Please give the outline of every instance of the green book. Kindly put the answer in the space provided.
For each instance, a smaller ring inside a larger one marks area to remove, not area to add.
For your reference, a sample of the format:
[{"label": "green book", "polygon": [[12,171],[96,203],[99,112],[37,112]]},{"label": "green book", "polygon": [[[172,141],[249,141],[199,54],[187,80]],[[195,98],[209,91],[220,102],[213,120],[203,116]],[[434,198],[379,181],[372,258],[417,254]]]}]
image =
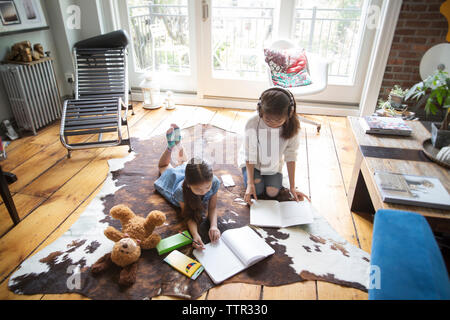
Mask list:
[{"label": "green book", "polygon": [[192,243],[192,239],[191,241],[192,236],[190,234],[187,230],[182,233],[188,237],[186,237],[181,234],[177,234],[161,240],[156,247],[157,250],[159,255],[161,255],[167,253],[184,246]]}]

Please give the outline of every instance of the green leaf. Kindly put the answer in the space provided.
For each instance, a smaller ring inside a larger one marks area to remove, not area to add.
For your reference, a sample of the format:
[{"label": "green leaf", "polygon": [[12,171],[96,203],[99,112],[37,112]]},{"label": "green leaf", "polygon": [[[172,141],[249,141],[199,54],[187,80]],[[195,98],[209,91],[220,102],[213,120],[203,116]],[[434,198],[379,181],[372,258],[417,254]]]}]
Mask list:
[{"label": "green leaf", "polygon": [[445,93],[445,89],[443,93],[443,90],[437,90],[435,91],[436,93],[436,98],[439,105],[442,105]]},{"label": "green leaf", "polygon": [[450,94],[447,94],[447,96],[445,100],[444,107],[444,108],[448,108],[450,105]]},{"label": "green leaf", "polygon": [[405,101],[412,97],[414,94],[415,98],[416,98],[418,94],[422,93],[422,96],[424,92],[422,89],[424,84],[425,83],[421,82],[416,84],[411,88],[409,89],[405,96]]},{"label": "green leaf", "polygon": [[438,109],[434,103],[433,104],[433,100],[430,96],[430,98],[428,98],[425,108],[425,109],[428,115],[430,113],[434,115],[436,114]]},{"label": "green leaf", "polygon": [[425,95],[425,92],[421,91],[423,92],[420,92],[416,93],[413,97],[413,99],[419,100],[421,97]]}]

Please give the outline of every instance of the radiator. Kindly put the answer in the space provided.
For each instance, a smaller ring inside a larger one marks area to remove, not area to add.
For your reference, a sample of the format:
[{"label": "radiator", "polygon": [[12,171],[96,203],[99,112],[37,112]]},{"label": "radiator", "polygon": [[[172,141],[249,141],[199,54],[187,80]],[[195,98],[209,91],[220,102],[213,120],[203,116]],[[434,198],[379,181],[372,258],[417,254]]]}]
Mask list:
[{"label": "radiator", "polygon": [[19,128],[25,130],[32,131],[35,136],[38,129],[43,127],[61,117],[61,111],[62,105],[53,67],[53,62],[49,57],[42,60],[28,65],[10,64],[0,65],[0,74],[9,99],[13,114]]}]

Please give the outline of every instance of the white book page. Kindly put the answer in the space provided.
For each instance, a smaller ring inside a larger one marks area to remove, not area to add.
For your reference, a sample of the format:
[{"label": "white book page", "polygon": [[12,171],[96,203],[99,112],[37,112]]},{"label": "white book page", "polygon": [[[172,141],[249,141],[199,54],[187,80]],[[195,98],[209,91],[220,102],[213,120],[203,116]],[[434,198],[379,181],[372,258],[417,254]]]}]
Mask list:
[{"label": "white book page", "polygon": [[245,266],[239,259],[230,249],[221,237],[216,243],[210,243],[206,245],[204,250],[198,250],[196,248],[193,252],[194,255],[204,267],[207,273],[216,284],[222,282],[232,276],[245,269]]},{"label": "white book page", "polygon": [[297,202],[295,201],[280,202],[280,208],[282,220],[281,226],[284,227],[307,224],[313,223],[314,217],[312,211],[313,210],[311,204],[308,200],[307,200]]},{"label": "white book page", "polygon": [[238,257],[245,266],[248,267],[270,255],[274,253],[274,251],[254,230],[247,226],[235,229],[230,229],[224,232],[222,236],[223,240],[228,246]]},{"label": "white book page", "polygon": [[281,227],[282,220],[280,212],[279,202],[275,200],[255,200],[250,208],[250,224],[252,225],[266,227]]}]

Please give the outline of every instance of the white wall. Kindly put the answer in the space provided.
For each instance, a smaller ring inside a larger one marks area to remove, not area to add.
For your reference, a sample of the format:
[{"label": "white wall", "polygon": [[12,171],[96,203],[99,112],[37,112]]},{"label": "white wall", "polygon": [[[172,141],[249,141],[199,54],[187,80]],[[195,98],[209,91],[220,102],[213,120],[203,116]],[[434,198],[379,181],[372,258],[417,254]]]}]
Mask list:
[{"label": "white wall", "polygon": [[[23,33],[0,37],[0,59],[1,61],[5,60],[6,55],[9,51],[12,45],[18,42],[29,40],[32,44],[39,43],[43,45],[45,51],[51,51],[51,56],[55,59],[54,64],[56,76],[62,96],[71,92],[64,87],[64,75],[62,65],[59,56],[59,50],[60,44],[55,39],[53,34],[58,30],[52,22],[51,16],[47,10],[47,7],[52,7],[47,5],[47,1],[50,2],[51,0],[42,1],[44,13],[51,29],[47,30]],[[0,121],[12,118],[12,114],[9,101],[4,87],[0,79]]]},{"label": "white wall", "polygon": [[[14,43],[26,40],[30,40],[33,44],[38,42],[42,44],[46,51],[51,51],[53,59],[55,57],[55,70],[60,90],[61,96],[71,95],[73,90],[71,85],[65,81],[65,73],[73,73],[72,50],[74,44],[78,41],[108,32],[113,30],[114,26],[109,16],[111,14],[109,4],[111,0],[46,0],[42,2],[44,11],[46,15],[50,30],[26,33],[2,37],[0,37],[0,59],[3,60],[5,55]],[[12,118],[12,114],[9,102],[4,89],[3,85],[0,85],[0,120]],[[67,21],[71,14],[67,9],[72,5],[76,5],[80,7],[81,19],[80,29],[71,29],[67,28]],[[102,14],[105,14],[106,19],[102,19]]]}]

